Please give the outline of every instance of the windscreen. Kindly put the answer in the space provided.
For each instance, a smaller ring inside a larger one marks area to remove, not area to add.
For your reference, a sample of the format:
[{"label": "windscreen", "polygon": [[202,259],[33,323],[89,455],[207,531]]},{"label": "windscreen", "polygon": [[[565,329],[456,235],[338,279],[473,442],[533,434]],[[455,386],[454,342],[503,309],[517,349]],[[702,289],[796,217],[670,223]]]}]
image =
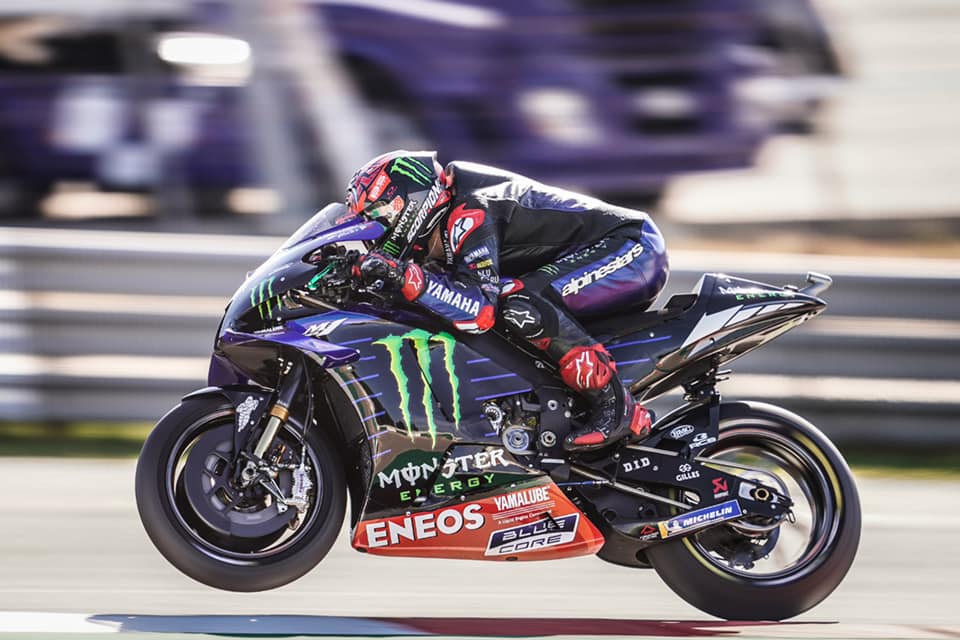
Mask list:
[{"label": "windscreen", "polygon": [[284,244],[282,248],[287,249],[316,236],[354,217],[349,212],[345,204],[337,202],[328,205],[319,211],[299,228]]}]

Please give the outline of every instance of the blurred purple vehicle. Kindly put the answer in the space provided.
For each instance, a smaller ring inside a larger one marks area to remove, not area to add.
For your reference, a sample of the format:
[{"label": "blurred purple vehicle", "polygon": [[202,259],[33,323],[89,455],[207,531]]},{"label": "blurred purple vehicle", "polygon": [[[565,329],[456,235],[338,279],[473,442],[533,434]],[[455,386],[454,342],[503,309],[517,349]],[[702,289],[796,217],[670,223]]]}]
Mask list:
[{"label": "blurred purple vehicle", "polygon": [[[482,3],[436,0],[385,3],[368,0],[313,0],[306,3],[321,15],[341,59],[374,118],[377,145],[387,149],[419,142],[446,155],[493,164],[626,203],[643,204],[655,199],[669,178],[677,173],[748,165],[758,144],[777,129],[805,129],[824,85],[809,81],[838,73],[827,36],[807,0],[618,0],[490,1]],[[0,216],[32,215],[38,199],[67,182],[93,185],[97,190],[189,194],[194,212],[229,211],[227,196],[236,188],[262,185],[242,73],[200,78],[193,67],[163,53],[163,43],[177,33],[221,35],[233,30],[233,16],[215,5],[177,0],[128,3],[117,1],[115,11],[62,17],[78,10],[52,0],[34,5],[37,11],[0,9]],[[338,194],[341,186],[328,184],[322,158],[315,150],[302,149],[299,161],[324,197]],[[311,131],[292,99],[287,126]],[[240,47],[242,39],[222,38]]]}]

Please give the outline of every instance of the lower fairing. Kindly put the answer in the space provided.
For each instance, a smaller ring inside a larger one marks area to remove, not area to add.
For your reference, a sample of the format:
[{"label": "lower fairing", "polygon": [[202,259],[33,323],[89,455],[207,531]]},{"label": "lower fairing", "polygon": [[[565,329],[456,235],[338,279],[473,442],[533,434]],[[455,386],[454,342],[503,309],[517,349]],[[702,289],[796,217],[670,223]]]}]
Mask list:
[{"label": "lower fairing", "polygon": [[459,501],[437,509],[413,512],[386,518],[362,520],[354,531],[352,545],[359,551],[380,555],[480,560],[547,560],[594,554],[604,545],[603,535],[549,477],[539,476],[522,483],[515,483],[466,502]]}]

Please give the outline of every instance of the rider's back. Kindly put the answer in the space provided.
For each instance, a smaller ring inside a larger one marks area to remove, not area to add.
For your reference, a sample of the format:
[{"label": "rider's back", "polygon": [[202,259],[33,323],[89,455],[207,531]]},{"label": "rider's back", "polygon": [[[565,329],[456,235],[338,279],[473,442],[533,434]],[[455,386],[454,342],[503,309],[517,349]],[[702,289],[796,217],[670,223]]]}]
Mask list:
[{"label": "rider's back", "polygon": [[452,162],[448,167],[454,169],[454,208],[462,202],[467,208],[478,206],[496,221],[499,234],[499,262],[501,275],[518,276],[550,263],[576,250],[595,243],[619,228],[633,225],[638,226],[649,219],[645,213],[615,206],[584,195],[548,186],[523,176],[499,169],[468,162]]}]

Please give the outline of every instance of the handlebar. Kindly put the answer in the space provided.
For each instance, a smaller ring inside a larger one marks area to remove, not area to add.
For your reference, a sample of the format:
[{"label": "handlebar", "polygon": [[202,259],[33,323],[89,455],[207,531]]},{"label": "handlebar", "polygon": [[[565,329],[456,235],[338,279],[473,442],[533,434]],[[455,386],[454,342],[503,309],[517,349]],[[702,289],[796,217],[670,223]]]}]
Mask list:
[{"label": "handlebar", "polygon": [[[312,306],[333,307],[338,308],[353,302],[389,301],[382,292],[385,283],[378,281],[364,285],[354,273],[354,268],[361,255],[359,251],[346,249],[341,245],[329,245],[303,258],[306,262],[317,265],[318,269],[308,285],[296,293],[299,302]],[[357,295],[363,296],[360,300],[356,299]]]}]

